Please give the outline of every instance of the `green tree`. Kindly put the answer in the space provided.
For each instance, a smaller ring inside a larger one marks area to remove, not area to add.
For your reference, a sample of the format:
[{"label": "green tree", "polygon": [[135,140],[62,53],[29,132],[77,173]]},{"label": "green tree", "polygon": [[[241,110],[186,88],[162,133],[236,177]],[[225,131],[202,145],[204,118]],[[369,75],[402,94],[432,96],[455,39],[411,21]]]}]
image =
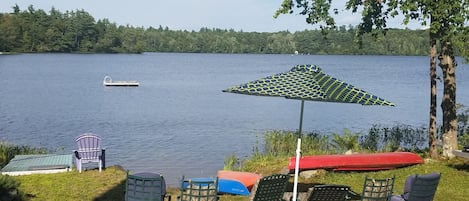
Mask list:
[{"label": "green tree", "polygon": [[117,51],[120,47],[122,43],[119,35],[120,35],[116,24],[114,23],[110,23],[108,19],[104,19],[102,20],[98,20],[98,21],[95,26],[95,28],[97,32],[97,41],[94,47],[94,51],[96,52],[105,53],[116,53]]},{"label": "green tree", "polygon": [[0,14],[0,52],[5,51],[11,51],[19,47],[21,43],[19,39],[20,34],[20,30],[18,26],[14,25],[17,24],[18,19],[15,15],[7,14]]},{"label": "green tree", "polygon": [[[360,49],[352,43],[355,33],[358,28],[350,25],[332,28],[326,31],[322,30],[306,30],[293,33],[286,31],[271,33],[246,32],[213,28],[202,28],[198,31],[179,30],[175,31],[165,27],[160,26],[156,29],[151,27],[147,29],[141,27],[119,26],[106,19],[94,21],[93,17],[83,10],[61,12],[53,8],[47,13],[41,10],[37,10],[30,6],[24,12],[16,5],[11,13],[0,14],[0,52],[98,52],[107,53],[130,52],[189,52],[212,53],[244,53],[291,54],[297,51],[302,54],[379,54],[392,55],[403,54],[407,55],[422,54],[428,52],[422,49],[422,40],[427,40],[429,31],[421,31],[390,29],[385,37],[377,37],[374,41],[372,36],[364,36],[361,41],[367,48]],[[464,35],[457,35],[461,38],[467,37]],[[427,34],[422,38],[422,33]],[[327,36],[322,35],[327,32]]]},{"label": "green tree", "polygon": [[[436,143],[436,60],[438,52],[439,65],[443,71],[444,91],[442,100],[443,122],[443,155],[448,157],[452,156],[452,151],[457,148],[457,129],[456,106],[456,81],[455,72],[456,62],[453,49],[455,44],[462,49],[461,54],[467,59],[469,58],[467,40],[468,28],[464,25],[469,19],[469,2],[466,0],[446,0],[442,1],[426,0],[376,0],[364,1],[350,0],[345,3],[345,8],[355,13],[361,10],[362,18],[358,26],[356,34],[357,41],[361,46],[363,43],[363,36],[368,33],[376,37],[381,33],[385,33],[388,31],[387,24],[388,19],[400,15],[404,16],[403,24],[408,24],[411,19],[418,22],[425,26],[429,20],[430,28],[429,36],[430,54],[430,70],[431,90],[430,123],[429,135],[430,153],[432,157],[437,157]],[[274,17],[284,14],[292,13],[297,9],[301,15],[306,15],[306,22],[314,25],[318,24],[324,34],[337,27],[333,15],[339,13],[338,8],[332,8],[332,0],[284,0],[280,7],[276,12]],[[437,50],[438,45],[441,49]]]}]

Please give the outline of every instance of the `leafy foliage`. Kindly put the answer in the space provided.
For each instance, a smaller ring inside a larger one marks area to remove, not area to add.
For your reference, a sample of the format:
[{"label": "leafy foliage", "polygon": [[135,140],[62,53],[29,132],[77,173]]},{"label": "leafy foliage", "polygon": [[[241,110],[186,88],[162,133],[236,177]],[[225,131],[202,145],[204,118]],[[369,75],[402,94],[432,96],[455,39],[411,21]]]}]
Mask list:
[{"label": "leafy foliage", "polygon": [[332,136],[332,144],[334,148],[340,152],[344,152],[350,150],[354,151],[358,151],[359,147],[358,141],[359,133],[353,133],[348,129],[344,129],[344,133],[343,134],[333,133]]},{"label": "leafy foliage", "polygon": [[[295,154],[297,143],[298,136],[296,132],[288,131],[273,130],[265,133],[264,138],[265,143],[264,144],[263,152],[259,153],[255,153],[254,155],[265,156],[271,156],[275,157],[280,156],[290,156]],[[322,136],[316,133],[310,133],[302,136],[302,152],[306,154],[315,154],[324,153],[329,150],[328,136]]]},{"label": "leafy foliage", "polygon": [[[407,125],[398,124],[391,127],[386,127],[378,125],[373,125],[367,134],[353,133],[349,130],[344,128],[344,134],[334,133],[330,134],[324,133],[317,133],[313,132],[302,136],[301,148],[302,154],[309,155],[321,154],[342,153],[348,150],[358,151],[363,150],[375,152],[379,152],[394,151],[398,149],[412,150],[417,152],[427,148],[426,146],[428,141],[427,137],[426,128],[420,127],[414,127]],[[267,131],[264,135],[264,143],[261,148],[255,148],[256,152],[252,156],[259,158],[267,156],[271,157],[292,156],[296,154],[295,152],[297,144],[297,132],[289,131],[271,130],[273,131]]]},{"label": "leafy foliage", "polygon": [[[431,82],[430,131],[429,129],[430,154],[433,158],[437,157],[435,142],[436,134],[436,103],[436,62],[437,52],[439,53],[440,66],[443,73],[444,87],[441,106],[443,113],[442,117],[443,121],[443,156],[452,156],[451,151],[455,150],[457,146],[457,126],[456,103],[456,83],[455,70],[456,64],[454,48],[455,47],[460,49],[460,55],[464,57],[466,61],[469,61],[468,42],[468,37],[469,29],[467,25],[469,21],[469,4],[468,0],[446,0],[442,1],[426,0],[347,0],[345,4],[346,10],[350,10],[354,13],[361,11],[362,18],[356,30],[355,38],[360,47],[363,47],[364,36],[369,34],[378,39],[379,33],[388,34],[387,20],[400,15],[404,16],[403,23],[406,24],[411,20],[418,22],[425,27],[429,21],[429,45],[431,62],[430,66]],[[281,14],[290,14],[299,9],[299,14],[306,16],[306,22],[313,25],[319,24],[325,35],[329,29],[334,29],[336,25],[332,16],[338,13],[338,9],[335,8],[331,10],[332,0],[283,0],[283,2],[277,11],[275,17]],[[437,51],[437,44],[441,50]]]},{"label": "leafy foliage", "polygon": [[239,170],[240,166],[240,161],[238,157],[234,154],[229,155],[231,156],[225,157],[223,170]]},{"label": "leafy foliage", "polygon": [[22,11],[17,5],[12,13],[0,13],[0,52],[59,52],[68,53],[72,52],[113,53],[168,52],[215,53],[251,53],[274,54],[293,54],[296,50],[301,54],[345,54],[402,55],[427,55],[428,30],[403,30],[395,29],[389,30],[385,38],[381,36],[376,38],[365,36],[361,42],[368,47],[362,49],[354,43],[354,37],[358,27],[348,26],[332,27],[327,29],[327,37],[323,36],[324,30],[307,30],[294,32],[284,31],[269,33],[248,32],[211,28],[202,28],[197,31],[173,30],[160,26],[156,28],[152,27],[147,28],[127,26],[120,26],[105,19],[95,20],[90,14],[83,10],[61,12],[53,8],[49,12],[29,6],[26,10]]},{"label": "leafy foliage", "polygon": [[0,174],[0,200],[5,201],[14,201],[18,200],[18,201],[23,199],[22,194],[19,190],[20,182],[16,180],[12,177],[7,175],[4,175]]},{"label": "leafy foliage", "polygon": [[12,159],[13,159],[15,155],[22,154],[43,154],[47,153],[47,150],[42,148],[36,148],[28,146],[22,146],[10,144],[4,141],[0,141],[0,167],[2,167],[6,165]]},{"label": "leafy foliage", "polygon": [[399,124],[394,126],[390,128],[377,125],[373,125],[369,130],[368,135],[360,136],[360,146],[364,149],[372,151],[394,151],[398,149],[409,149],[415,151],[422,150],[426,148],[426,143],[428,142],[427,135],[427,129],[425,128],[414,127],[407,125],[403,125]]}]

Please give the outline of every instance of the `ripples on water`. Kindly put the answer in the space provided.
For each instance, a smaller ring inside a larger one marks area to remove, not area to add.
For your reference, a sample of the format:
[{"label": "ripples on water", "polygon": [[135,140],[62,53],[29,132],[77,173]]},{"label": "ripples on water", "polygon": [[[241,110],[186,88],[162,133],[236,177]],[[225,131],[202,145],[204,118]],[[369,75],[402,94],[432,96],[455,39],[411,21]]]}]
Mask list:
[{"label": "ripples on water", "polygon": [[[224,157],[234,154],[242,158],[248,156],[255,145],[262,142],[262,135],[266,130],[279,129],[294,130],[298,128],[300,102],[281,98],[261,97],[224,93],[220,92],[225,88],[286,71],[297,64],[315,64],[321,66],[325,72],[381,97],[396,103],[396,107],[361,106],[352,104],[305,102],[304,132],[319,131],[326,133],[341,133],[345,127],[355,132],[364,132],[374,124],[393,125],[397,123],[426,126],[428,117],[428,57],[373,56],[253,55],[148,53],[137,55],[120,55],[42,54],[0,55],[0,61],[0,139],[17,144],[57,149],[59,153],[70,153],[75,147],[72,139],[83,132],[93,132],[102,136],[107,150],[107,165],[119,164],[133,172],[146,171],[162,172],[170,185],[177,185],[177,181],[183,174],[190,177],[214,176],[217,170],[222,169]],[[467,65],[460,64],[457,69],[458,83],[458,102],[469,105],[468,91],[463,89],[469,88],[469,70]],[[135,88],[106,88],[101,85],[105,75],[110,75],[115,80],[138,80],[141,85]]]}]

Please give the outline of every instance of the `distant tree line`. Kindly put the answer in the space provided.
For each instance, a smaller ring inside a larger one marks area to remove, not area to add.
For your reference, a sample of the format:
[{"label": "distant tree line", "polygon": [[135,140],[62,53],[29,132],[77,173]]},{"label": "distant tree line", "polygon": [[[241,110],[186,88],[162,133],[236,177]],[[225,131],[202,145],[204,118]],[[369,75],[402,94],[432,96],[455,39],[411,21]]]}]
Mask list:
[{"label": "distant tree line", "polygon": [[75,52],[84,53],[129,53],[152,52],[180,52],[203,53],[249,53],[272,54],[291,54],[297,52],[301,54],[339,54],[358,55],[362,54],[373,55],[428,55],[428,30],[390,29],[385,36],[378,37],[368,36],[363,39],[363,48],[359,48],[354,39],[356,27],[348,26],[342,26],[330,31],[326,36],[319,30],[307,30],[294,32],[284,31],[270,33],[248,32],[211,28],[202,28],[198,31],[171,30],[167,27],[150,28],[117,25],[106,19],[95,20],[89,13],[83,10],[67,11],[63,13],[53,7],[48,13],[40,9],[36,9],[31,5],[25,10],[20,10],[19,5],[14,5],[11,13],[0,13],[0,52],[50,52],[71,53]]}]

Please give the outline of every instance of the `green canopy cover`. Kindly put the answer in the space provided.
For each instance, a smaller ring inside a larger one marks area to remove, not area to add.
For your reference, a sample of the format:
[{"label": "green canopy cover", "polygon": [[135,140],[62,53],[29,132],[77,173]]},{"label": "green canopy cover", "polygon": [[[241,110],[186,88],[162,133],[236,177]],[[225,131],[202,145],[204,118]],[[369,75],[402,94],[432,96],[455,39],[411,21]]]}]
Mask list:
[{"label": "green canopy cover", "polygon": [[324,73],[321,68],[315,65],[297,65],[287,72],[281,73],[244,84],[236,86],[223,90],[225,92],[237,93],[249,95],[269,96],[286,97],[284,98],[303,100],[347,103],[356,103],[364,105],[381,105],[394,106],[394,104],[390,102],[364,91]]}]

